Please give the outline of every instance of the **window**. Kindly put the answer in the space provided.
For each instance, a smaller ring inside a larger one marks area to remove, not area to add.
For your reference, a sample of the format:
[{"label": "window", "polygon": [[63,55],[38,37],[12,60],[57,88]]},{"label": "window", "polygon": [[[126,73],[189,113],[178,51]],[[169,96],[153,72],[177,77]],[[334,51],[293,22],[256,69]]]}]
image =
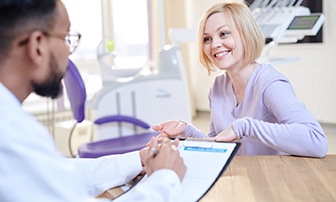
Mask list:
[{"label": "window", "polygon": [[115,43],[115,48],[118,55],[126,57],[139,57],[147,60],[148,56],[149,48],[149,39],[148,23],[147,0],[112,0],[113,28],[113,36]]},{"label": "window", "polygon": [[115,53],[121,68],[137,65],[138,66],[147,63],[151,57],[150,52],[148,10],[147,0],[103,0],[99,1],[95,0],[88,0],[84,1],[80,0],[62,0],[67,7],[73,30],[79,31],[82,35],[81,44],[71,57],[78,59],[98,58],[97,57],[98,46],[102,44],[105,46],[109,46],[109,50],[114,49]]},{"label": "window", "polygon": [[71,29],[81,32],[82,36],[80,44],[76,50],[71,57],[80,58],[96,58],[96,50],[99,43],[102,39],[102,18],[101,5],[101,1],[93,0],[84,0],[86,1],[78,0],[63,0],[63,2],[67,8],[69,16],[71,23]]}]

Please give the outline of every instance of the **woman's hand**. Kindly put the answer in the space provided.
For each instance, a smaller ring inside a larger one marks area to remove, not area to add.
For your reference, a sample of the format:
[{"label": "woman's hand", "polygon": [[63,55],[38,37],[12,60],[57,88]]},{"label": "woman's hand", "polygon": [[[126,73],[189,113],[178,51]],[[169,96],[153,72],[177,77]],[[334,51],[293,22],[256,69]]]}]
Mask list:
[{"label": "woman's hand", "polygon": [[176,120],[172,120],[160,124],[158,125],[153,125],[152,128],[155,131],[160,131],[161,133],[156,137],[158,142],[162,142],[164,139],[169,138],[175,139],[176,137],[180,136],[184,136],[185,131],[186,127],[186,123],[182,121]]},{"label": "woman's hand", "polygon": [[220,133],[214,138],[216,140],[214,141],[225,142],[231,142],[237,140],[238,138],[237,134],[235,133],[232,127],[233,126],[231,126],[227,128]]}]

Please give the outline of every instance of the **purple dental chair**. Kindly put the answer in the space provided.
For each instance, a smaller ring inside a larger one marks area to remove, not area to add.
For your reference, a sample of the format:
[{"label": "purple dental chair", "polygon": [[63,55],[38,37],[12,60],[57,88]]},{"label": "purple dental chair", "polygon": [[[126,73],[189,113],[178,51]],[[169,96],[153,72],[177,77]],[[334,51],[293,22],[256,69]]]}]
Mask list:
[{"label": "purple dental chair", "polygon": [[[105,124],[113,122],[127,122],[144,129],[148,129],[148,132],[144,132],[139,134],[135,134],[128,136],[113,138],[104,140],[94,141],[87,143],[81,144],[78,148],[78,157],[83,158],[95,158],[106,155],[115,154],[120,154],[137,150],[142,149],[151,138],[152,137],[158,135],[158,132],[154,132],[149,130],[150,126],[146,123],[139,119],[133,117],[122,115],[110,115],[94,120],[94,124],[99,125]],[[77,124],[82,122],[85,118],[86,89],[84,83],[80,74],[77,68],[73,62],[69,58],[68,68],[67,72],[64,78],[64,83],[70,104],[73,116],[76,121],[76,123],[71,130],[68,143],[72,157],[76,157],[71,150],[71,141],[73,132]]]}]

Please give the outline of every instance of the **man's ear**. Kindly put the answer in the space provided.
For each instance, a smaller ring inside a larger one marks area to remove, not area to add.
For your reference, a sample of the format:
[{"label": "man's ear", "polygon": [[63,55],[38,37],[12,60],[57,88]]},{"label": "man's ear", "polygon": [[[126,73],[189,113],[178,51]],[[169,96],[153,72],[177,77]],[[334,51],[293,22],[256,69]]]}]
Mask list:
[{"label": "man's ear", "polygon": [[36,64],[36,65],[40,65],[45,62],[46,55],[48,51],[47,50],[47,37],[40,31],[35,31],[30,35],[29,39],[29,43],[27,44],[28,48],[28,54],[32,62]]}]

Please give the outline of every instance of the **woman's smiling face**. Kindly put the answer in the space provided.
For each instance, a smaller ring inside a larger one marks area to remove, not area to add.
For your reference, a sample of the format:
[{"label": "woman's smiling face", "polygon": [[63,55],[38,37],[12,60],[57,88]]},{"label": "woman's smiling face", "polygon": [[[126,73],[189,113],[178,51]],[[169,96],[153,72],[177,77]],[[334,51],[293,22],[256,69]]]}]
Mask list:
[{"label": "woman's smiling face", "polygon": [[204,52],[210,60],[213,65],[222,70],[227,70],[231,69],[235,66],[239,66],[241,64],[244,52],[240,36],[235,25],[229,16],[222,13],[214,13],[208,18],[205,24],[203,35],[204,44],[203,47]]}]

